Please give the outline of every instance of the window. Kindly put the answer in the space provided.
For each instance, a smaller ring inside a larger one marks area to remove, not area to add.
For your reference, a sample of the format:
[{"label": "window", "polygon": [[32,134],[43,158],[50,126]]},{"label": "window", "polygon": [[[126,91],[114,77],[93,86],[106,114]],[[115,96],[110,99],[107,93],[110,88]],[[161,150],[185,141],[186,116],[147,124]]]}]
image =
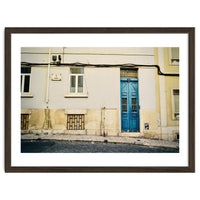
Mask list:
[{"label": "window", "polygon": [[122,98],[122,112],[127,112],[127,98]]},{"label": "window", "polygon": [[84,68],[82,67],[74,67],[70,68],[69,80],[69,84],[67,90],[67,94],[63,96],[65,97],[63,98],[88,98],[88,95],[86,85],[85,77],[84,72]]},{"label": "window", "polygon": [[29,121],[29,114],[21,114],[21,130],[27,130],[28,129]]},{"label": "window", "polygon": [[79,93],[83,93],[84,87],[83,89],[84,85],[84,68],[70,68],[70,93],[75,93],[75,94]]},{"label": "window", "polygon": [[68,114],[67,117],[67,130],[84,130],[85,128],[85,115],[83,114]]},{"label": "window", "polygon": [[176,140],[179,140],[179,133],[176,133]]},{"label": "window", "polygon": [[138,70],[136,69],[131,69],[125,70],[121,69],[120,72],[120,77],[123,78],[138,78]]},{"label": "window", "polygon": [[137,102],[136,98],[132,98],[132,112],[137,112]]},{"label": "window", "polygon": [[174,47],[172,48],[171,49],[171,64],[179,64],[179,47]]},{"label": "window", "polygon": [[176,89],[174,91],[173,89],[173,94],[174,108],[174,117],[175,119],[179,119],[179,91],[180,90]]},{"label": "window", "polygon": [[31,72],[31,68],[29,67],[21,67],[21,94],[29,94],[30,92],[30,84]]}]

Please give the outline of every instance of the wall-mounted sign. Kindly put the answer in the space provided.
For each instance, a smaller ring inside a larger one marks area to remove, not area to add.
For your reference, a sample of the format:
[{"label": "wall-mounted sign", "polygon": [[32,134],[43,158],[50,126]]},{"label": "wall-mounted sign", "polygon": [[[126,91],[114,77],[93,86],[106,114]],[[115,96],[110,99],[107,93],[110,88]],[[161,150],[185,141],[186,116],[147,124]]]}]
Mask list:
[{"label": "wall-mounted sign", "polygon": [[51,76],[51,80],[54,81],[61,81],[61,73],[52,73]]}]

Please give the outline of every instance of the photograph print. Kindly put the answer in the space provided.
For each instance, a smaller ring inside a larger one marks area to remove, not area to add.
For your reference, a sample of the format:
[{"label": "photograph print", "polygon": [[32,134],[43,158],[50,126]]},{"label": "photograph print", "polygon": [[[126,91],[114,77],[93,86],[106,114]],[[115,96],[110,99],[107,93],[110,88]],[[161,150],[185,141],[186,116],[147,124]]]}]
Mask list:
[{"label": "photograph print", "polygon": [[179,139],[181,136],[179,132],[179,120],[181,116],[179,114],[179,47],[21,47],[21,76],[20,80],[21,88],[21,153],[179,153]]}]

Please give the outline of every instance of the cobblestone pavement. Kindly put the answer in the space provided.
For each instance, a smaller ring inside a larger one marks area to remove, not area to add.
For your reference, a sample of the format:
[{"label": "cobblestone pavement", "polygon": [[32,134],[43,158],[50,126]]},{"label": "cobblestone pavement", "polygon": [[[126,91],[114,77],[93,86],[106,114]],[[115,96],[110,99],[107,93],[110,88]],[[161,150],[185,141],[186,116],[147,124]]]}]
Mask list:
[{"label": "cobblestone pavement", "polygon": [[156,140],[143,138],[122,137],[113,137],[109,136],[105,137],[101,136],[78,135],[57,134],[56,134],[22,134],[21,137],[22,140],[39,140],[52,140],[71,141],[100,142],[112,143],[131,144],[140,145],[152,147],[163,147],[170,148],[179,149],[179,143],[180,142],[176,141]]},{"label": "cobblestone pavement", "polygon": [[131,144],[114,143],[102,142],[93,142],[95,141],[89,142],[78,141],[54,140],[22,140],[21,145],[21,152],[24,153],[177,153],[180,151],[177,149],[173,148],[155,147],[151,147],[139,145]]}]

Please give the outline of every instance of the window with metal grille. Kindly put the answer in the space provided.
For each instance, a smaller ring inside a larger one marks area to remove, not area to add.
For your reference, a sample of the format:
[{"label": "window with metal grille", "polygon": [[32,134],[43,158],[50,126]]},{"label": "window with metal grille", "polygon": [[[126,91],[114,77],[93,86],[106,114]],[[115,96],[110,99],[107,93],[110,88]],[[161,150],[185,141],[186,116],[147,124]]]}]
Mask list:
[{"label": "window with metal grille", "polygon": [[132,112],[137,112],[137,103],[136,98],[132,98]]},{"label": "window with metal grille", "polygon": [[21,130],[27,130],[29,125],[29,114],[21,114]]},{"label": "window with metal grille", "polygon": [[127,98],[122,98],[122,112],[127,112]]},{"label": "window with metal grille", "polygon": [[85,115],[83,114],[68,114],[67,117],[67,130],[84,130],[85,128]]},{"label": "window with metal grille", "polygon": [[136,69],[131,69],[125,70],[121,69],[120,72],[120,77],[123,78],[137,78],[138,76],[138,70]]}]

